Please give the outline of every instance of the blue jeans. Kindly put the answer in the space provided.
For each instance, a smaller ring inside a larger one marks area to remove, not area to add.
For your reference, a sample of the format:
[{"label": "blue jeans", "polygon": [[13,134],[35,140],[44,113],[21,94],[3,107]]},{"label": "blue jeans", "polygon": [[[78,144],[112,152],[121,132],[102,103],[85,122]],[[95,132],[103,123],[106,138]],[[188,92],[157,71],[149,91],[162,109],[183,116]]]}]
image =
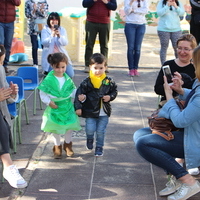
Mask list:
[{"label": "blue jeans", "polygon": [[4,67],[7,67],[7,65],[9,61],[10,52],[12,44],[13,37],[14,31],[14,22],[6,23],[1,23],[0,21],[0,44],[4,45],[5,49],[6,49],[6,53],[4,63]]},{"label": "blue jeans", "polygon": [[138,67],[140,56],[141,46],[145,32],[146,28],[145,24],[135,24],[127,23],[125,24],[125,28],[124,30],[126,38],[127,44],[127,55],[129,70],[136,69],[138,69]]},{"label": "blue jeans", "polygon": [[148,128],[143,128],[138,130],[134,133],[134,134],[133,138],[135,143],[136,148],[139,154],[145,159],[151,163],[157,166],[162,168],[176,177],[177,179],[189,173],[175,161],[175,158],[184,158],[184,150],[183,139],[184,135],[183,131],[173,131],[174,139],[170,141],[166,140],[160,136],[156,134],[152,134],[152,131]]},{"label": "blue jeans", "polygon": [[106,128],[109,120],[108,121],[108,116],[100,116],[97,118],[86,118],[86,123],[85,132],[86,130],[87,139],[93,139],[94,137],[95,131],[96,133],[96,147],[103,147],[104,145],[104,140]]}]

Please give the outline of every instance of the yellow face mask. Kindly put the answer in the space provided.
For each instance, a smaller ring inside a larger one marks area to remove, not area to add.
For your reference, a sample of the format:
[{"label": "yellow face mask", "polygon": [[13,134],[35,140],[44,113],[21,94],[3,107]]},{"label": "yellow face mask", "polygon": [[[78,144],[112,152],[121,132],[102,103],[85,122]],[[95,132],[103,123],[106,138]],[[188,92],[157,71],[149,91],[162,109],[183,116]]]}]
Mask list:
[{"label": "yellow face mask", "polygon": [[94,87],[94,88],[98,88],[99,89],[102,83],[102,82],[106,76],[106,74],[105,73],[100,76],[95,76],[90,69],[89,76]]}]

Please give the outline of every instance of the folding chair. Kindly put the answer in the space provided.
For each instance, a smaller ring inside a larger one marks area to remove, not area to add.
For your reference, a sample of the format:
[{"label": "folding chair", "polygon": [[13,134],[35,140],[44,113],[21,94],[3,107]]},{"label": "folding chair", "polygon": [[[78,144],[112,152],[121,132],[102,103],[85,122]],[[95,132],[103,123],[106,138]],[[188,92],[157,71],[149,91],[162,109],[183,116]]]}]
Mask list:
[{"label": "folding chair", "polygon": [[19,118],[20,128],[21,126],[21,115],[22,105],[24,104],[25,113],[26,119],[26,123],[29,124],[29,121],[27,109],[27,104],[24,94],[24,82],[22,78],[21,77],[13,76],[7,76],[6,78],[8,83],[10,83],[12,81],[13,83],[18,85],[19,89],[19,97],[16,103],[17,103],[18,112]]},{"label": "folding chair", "polygon": [[[34,96],[33,109],[33,113],[35,116],[36,112],[36,98],[37,88],[39,84],[38,69],[34,67],[21,67],[19,68],[18,68],[17,72],[17,76],[21,77],[24,81],[24,90],[27,91],[34,91]],[[42,103],[40,98],[39,96],[40,105],[41,111],[42,109]]]}]

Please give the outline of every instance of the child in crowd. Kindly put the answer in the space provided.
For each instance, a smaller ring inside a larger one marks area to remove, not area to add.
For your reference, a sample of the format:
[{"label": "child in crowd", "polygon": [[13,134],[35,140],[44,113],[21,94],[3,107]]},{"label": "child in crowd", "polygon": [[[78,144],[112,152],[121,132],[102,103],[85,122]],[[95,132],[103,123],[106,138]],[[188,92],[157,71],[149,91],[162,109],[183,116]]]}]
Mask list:
[{"label": "child in crowd", "polygon": [[46,77],[39,86],[40,94],[41,99],[47,106],[46,110],[44,111],[42,124],[41,129],[46,132],[52,132],[54,139],[54,146],[53,148],[54,158],[58,159],[62,157],[62,147],[60,139],[60,135],[64,135],[64,141],[63,148],[66,152],[66,156],[72,156],[74,153],[72,149],[72,130],[80,130],[81,128],[79,124],[79,119],[75,112],[73,104],[71,98],[75,96],[76,88],[71,78],[65,73],[67,64],[68,64],[68,59],[64,53],[55,53],[49,55],[47,59],[50,65],[52,66],[53,70],[49,72]]},{"label": "child in crowd", "polygon": [[95,156],[103,156],[104,137],[106,129],[108,122],[108,118],[111,114],[111,107],[110,102],[116,98],[117,94],[117,86],[111,78],[106,76],[105,72],[107,68],[106,59],[103,55],[99,53],[94,53],[90,59],[90,66],[89,64],[90,70],[89,76],[82,82],[77,90],[75,100],[75,108],[77,115],[81,116],[86,118],[86,129],[87,141],[86,145],[88,150],[93,150],[94,133],[96,132],[96,141]]},{"label": "child in crowd", "polygon": [[7,103],[11,103],[15,102],[18,98],[18,87],[17,85],[12,83],[12,81],[9,86],[6,80],[6,78],[5,71],[3,65],[4,60],[6,52],[6,51],[3,45],[0,45],[0,158],[3,164],[3,176],[9,183],[12,187],[17,188],[23,188],[27,187],[27,183],[21,175],[20,175],[18,170],[16,166],[14,165],[9,152],[10,151],[10,147],[12,147],[12,139],[11,132],[10,128],[12,123],[10,115],[8,110]]}]

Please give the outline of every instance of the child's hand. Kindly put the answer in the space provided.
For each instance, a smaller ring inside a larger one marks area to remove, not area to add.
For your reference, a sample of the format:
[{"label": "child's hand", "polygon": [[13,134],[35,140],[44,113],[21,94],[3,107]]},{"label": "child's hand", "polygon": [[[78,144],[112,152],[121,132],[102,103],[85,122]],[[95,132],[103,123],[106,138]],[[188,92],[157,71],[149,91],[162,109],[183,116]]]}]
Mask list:
[{"label": "child's hand", "polygon": [[51,101],[49,104],[50,107],[54,109],[58,108],[58,106],[54,103],[56,102]]},{"label": "child's hand", "polygon": [[86,97],[87,96],[83,94],[81,94],[79,95],[78,96],[79,101],[82,101],[80,102],[85,101]]},{"label": "child's hand", "polygon": [[83,115],[82,114],[82,109],[78,109],[77,111],[76,109],[76,114],[79,116]]},{"label": "child's hand", "polygon": [[104,95],[106,96],[102,96],[104,97],[102,98],[104,102],[109,102],[110,100],[110,96],[108,95]]}]

